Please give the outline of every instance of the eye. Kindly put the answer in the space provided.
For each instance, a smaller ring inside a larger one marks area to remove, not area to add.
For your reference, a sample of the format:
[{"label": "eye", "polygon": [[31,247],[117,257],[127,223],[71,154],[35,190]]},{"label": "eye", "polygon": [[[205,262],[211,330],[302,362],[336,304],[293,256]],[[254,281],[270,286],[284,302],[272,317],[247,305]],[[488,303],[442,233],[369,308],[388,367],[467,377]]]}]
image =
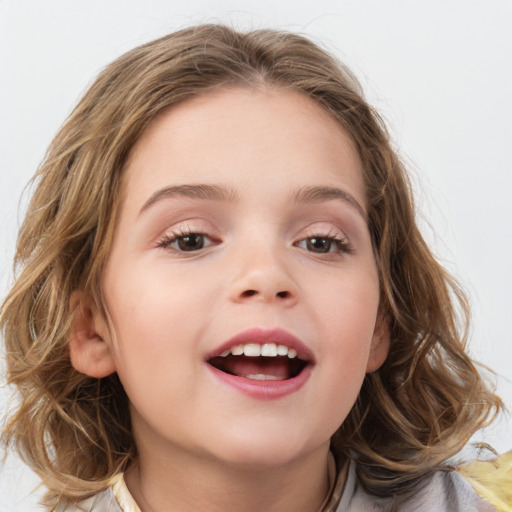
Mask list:
[{"label": "eye", "polygon": [[325,253],[330,252],[333,245],[333,239],[328,238],[324,237],[312,237],[305,240],[307,250],[314,252]]},{"label": "eye", "polygon": [[164,239],[158,243],[158,247],[169,249],[179,252],[189,252],[198,251],[211,245],[215,242],[210,237],[203,233],[183,232],[178,233],[172,233],[169,235],[165,235]]},{"label": "eye", "polygon": [[312,236],[296,242],[296,246],[307,250],[308,251],[321,254],[330,253],[350,253],[352,250],[347,240],[333,236]]},{"label": "eye", "polygon": [[196,233],[192,233],[187,235],[181,236],[176,239],[176,243],[178,248],[183,251],[193,251],[198,250],[203,248],[205,244],[205,236],[201,234]]}]

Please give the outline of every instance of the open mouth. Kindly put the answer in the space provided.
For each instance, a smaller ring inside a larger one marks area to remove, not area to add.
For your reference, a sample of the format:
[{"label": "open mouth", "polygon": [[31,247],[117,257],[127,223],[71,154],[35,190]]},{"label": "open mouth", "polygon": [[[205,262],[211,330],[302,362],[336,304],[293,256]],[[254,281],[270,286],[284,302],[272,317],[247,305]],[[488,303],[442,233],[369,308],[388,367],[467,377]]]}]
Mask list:
[{"label": "open mouth", "polygon": [[252,380],[273,381],[282,381],[295,378],[311,363],[299,356],[296,350],[285,345],[270,343],[261,344],[253,343],[236,345],[208,359],[207,362],[216,369],[227,374]]}]

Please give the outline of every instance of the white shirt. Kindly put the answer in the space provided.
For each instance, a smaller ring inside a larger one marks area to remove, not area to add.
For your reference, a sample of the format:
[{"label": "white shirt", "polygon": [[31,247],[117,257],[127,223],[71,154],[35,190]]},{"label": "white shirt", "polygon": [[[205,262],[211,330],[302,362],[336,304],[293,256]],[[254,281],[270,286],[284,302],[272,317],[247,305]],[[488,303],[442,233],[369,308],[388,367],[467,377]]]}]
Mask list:
[{"label": "white shirt", "polygon": [[[426,485],[413,497],[406,504],[399,506],[398,511],[403,512],[496,512],[495,508],[480,498],[469,484],[457,472],[444,472],[440,471],[435,473]],[[354,461],[350,465],[344,487],[342,481],[337,482],[333,490],[332,496],[324,510],[326,512],[386,512],[391,510],[391,501],[370,495],[365,491],[357,479]],[[123,475],[119,475],[109,488],[75,506],[59,507],[53,512],[142,512],[138,506],[125,485]],[[337,497],[342,492],[339,503]],[[171,507],[168,512],[173,512]]]}]

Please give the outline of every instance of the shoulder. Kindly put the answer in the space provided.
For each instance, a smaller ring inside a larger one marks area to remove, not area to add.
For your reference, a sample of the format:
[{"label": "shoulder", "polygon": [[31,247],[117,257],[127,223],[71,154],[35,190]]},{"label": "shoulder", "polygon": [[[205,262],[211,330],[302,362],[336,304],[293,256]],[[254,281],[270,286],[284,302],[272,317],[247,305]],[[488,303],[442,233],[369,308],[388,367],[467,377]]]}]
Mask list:
[{"label": "shoulder", "polygon": [[[479,496],[468,482],[460,474],[455,471],[438,471],[432,477],[424,488],[418,493],[419,503],[415,505],[418,508],[411,508],[411,511],[415,510],[422,511],[436,510],[449,512],[495,512],[496,510],[493,506]],[[416,497],[411,500],[411,505],[416,501]]]},{"label": "shoulder", "polygon": [[490,503],[495,506],[498,511],[512,511],[512,450],[493,460],[479,460],[477,459],[458,468],[459,473],[467,480],[480,496]]},{"label": "shoulder", "polygon": [[342,499],[337,508],[337,512],[386,512],[397,509],[403,512],[497,512],[493,506],[479,497],[472,487],[461,475],[454,471],[438,471],[426,480],[424,485],[415,495],[408,499],[384,499],[373,496],[367,493],[359,482],[355,472],[355,466],[353,463],[350,469]]}]

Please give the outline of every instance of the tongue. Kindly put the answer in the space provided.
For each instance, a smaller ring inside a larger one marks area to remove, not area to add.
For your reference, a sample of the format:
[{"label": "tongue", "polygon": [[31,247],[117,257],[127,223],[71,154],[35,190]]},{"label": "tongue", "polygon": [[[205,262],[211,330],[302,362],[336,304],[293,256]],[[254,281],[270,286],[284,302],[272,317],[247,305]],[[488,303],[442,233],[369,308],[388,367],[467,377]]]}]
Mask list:
[{"label": "tongue", "polygon": [[223,370],[238,376],[248,378],[265,380],[285,380],[290,378],[290,366],[288,358],[275,357],[271,358],[261,357],[256,357],[237,356],[227,358],[223,365]]}]

